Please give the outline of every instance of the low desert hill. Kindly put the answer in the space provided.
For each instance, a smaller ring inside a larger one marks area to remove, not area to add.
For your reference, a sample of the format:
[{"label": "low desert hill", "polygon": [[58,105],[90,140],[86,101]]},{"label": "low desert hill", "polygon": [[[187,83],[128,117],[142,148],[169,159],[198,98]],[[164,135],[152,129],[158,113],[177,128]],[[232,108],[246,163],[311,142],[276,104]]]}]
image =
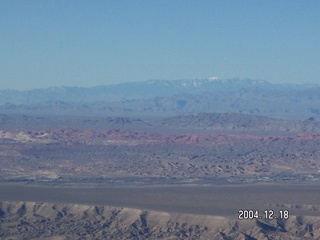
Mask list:
[{"label": "low desert hill", "polygon": [[148,119],[127,117],[119,117],[71,116],[66,115],[58,116],[37,115],[25,114],[0,114],[0,122],[1,130],[33,130],[63,128],[74,128],[90,130],[121,129],[125,130],[157,132],[183,132],[187,133],[208,132],[251,133],[264,134],[309,133],[320,133],[320,121],[313,117],[299,121],[273,118],[262,116],[237,113],[206,113],[205,112],[188,115],[181,115],[170,117],[164,117]]},{"label": "low desert hill", "polygon": [[293,121],[281,119],[270,118],[262,116],[236,113],[198,113],[191,115],[182,115],[163,119],[155,122],[157,125],[164,126],[168,128],[179,129],[188,129],[189,131],[193,129],[201,129],[213,131],[234,132],[240,131],[244,132],[273,133],[286,133],[309,132],[311,133],[320,132],[320,122],[315,120],[314,118],[310,118],[303,121]]}]

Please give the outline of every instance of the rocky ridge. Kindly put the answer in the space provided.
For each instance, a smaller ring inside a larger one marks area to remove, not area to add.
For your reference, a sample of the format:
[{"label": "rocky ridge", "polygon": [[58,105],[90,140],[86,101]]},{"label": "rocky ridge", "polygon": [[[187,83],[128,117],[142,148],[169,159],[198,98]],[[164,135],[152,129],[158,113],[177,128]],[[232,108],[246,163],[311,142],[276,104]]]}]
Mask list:
[{"label": "rocky ridge", "polygon": [[204,215],[181,214],[165,212],[147,211],[139,209],[135,209],[105,206],[95,206],[76,204],[62,204],[27,202],[10,202],[4,201],[0,203],[0,235],[1,239],[9,240],[18,239],[38,240],[42,239],[53,240],[82,239],[219,239],[233,239],[237,240],[244,239],[257,239],[261,240],[268,239],[320,239],[320,217],[301,216],[292,216],[287,220],[235,220],[231,217],[227,217]]}]

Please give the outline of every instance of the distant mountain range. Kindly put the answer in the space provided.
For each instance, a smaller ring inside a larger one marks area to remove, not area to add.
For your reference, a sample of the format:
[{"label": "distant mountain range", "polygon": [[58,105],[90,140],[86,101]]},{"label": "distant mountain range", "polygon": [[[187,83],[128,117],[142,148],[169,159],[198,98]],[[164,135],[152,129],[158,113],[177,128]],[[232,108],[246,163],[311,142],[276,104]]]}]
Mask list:
[{"label": "distant mountain range", "polygon": [[10,112],[44,114],[56,114],[112,116],[130,116],[149,117],[182,115],[193,114],[201,112],[227,112],[251,114],[272,117],[303,120],[311,117],[316,118],[320,116],[320,85],[316,84],[272,84],[267,81],[244,79],[212,80],[208,79],[196,80],[153,80],[142,82],[134,82],[88,88],[74,87],[55,87],[43,89],[36,89],[27,91],[7,90],[0,91],[0,112],[5,113]]}]

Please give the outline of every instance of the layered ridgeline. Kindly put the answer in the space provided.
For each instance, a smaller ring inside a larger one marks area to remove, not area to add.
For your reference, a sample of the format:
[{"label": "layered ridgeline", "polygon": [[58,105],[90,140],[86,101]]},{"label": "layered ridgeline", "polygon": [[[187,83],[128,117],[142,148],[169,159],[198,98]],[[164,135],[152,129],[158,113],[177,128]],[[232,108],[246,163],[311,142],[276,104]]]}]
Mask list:
[{"label": "layered ridgeline", "polygon": [[234,220],[228,217],[204,215],[170,213],[168,212],[147,211],[136,209],[119,207],[99,206],[95,206],[75,204],[61,204],[26,202],[5,202],[0,202],[0,223],[2,223],[2,229],[0,232],[0,239],[31,239],[38,240],[42,239],[53,240],[76,239],[222,239],[233,239],[237,240],[244,239],[319,239],[320,235],[318,230],[320,226],[320,218],[308,216],[303,217],[297,216],[292,216],[287,220]]},{"label": "layered ridgeline", "polygon": [[217,80],[204,79],[200,80],[154,80],[142,82],[134,82],[88,88],[72,87],[55,87],[44,89],[36,89],[28,91],[4,90],[0,91],[0,111],[5,112],[24,112],[42,114],[85,114],[105,116],[167,116],[191,114],[202,112],[228,112],[261,115],[271,117],[302,119],[313,117],[317,118],[320,114],[320,85],[314,84],[272,84],[267,81],[243,79]]}]

